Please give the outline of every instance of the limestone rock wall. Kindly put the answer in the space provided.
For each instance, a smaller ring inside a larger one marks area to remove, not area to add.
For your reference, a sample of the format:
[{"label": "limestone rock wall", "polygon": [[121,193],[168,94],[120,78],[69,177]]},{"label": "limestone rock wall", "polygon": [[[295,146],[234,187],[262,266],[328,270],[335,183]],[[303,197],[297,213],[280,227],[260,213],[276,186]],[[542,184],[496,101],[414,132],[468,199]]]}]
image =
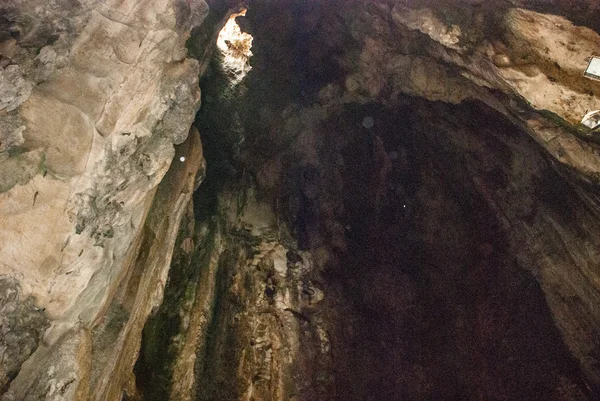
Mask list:
[{"label": "limestone rock wall", "polygon": [[[210,108],[196,120],[205,144],[204,153],[196,130],[189,131],[200,103],[199,76],[208,69],[215,36],[237,1],[209,1],[213,15],[202,0],[98,0],[66,1],[7,0],[0,5],[0,384],[4,400],[237,399],[290,400],[392,398],[400,393],[407,399],[477,399],[500,394],[506,399],[594,399],[598,393],[599,305],[598,138],[576,124],[587,109],[597,109],[600,85],[581,76],[590,55],[600,53],[597,22],[581,17],[576,10],[595,10],[591,2],[572,0],[568,8],[556,1],[341,1],[251,0],[240,25],[254,36],[252,71],[235,89],[229,81],[206,81]],[[191,201],[196,185],[206,174],[207,180]],[[468,112],[483,114],[490,120],[470,118]],[[459,372],[449,381],[445,371]],[[448,348],[449,337],[459,346]]]},{"label": "limestone rock wall", "polygon": [[[400,92],[430,99],[454,103],[470,99],[479,99],[504,114],[528,133],[551,157],[553,167],[566,177],[581,199],[576,200],[565,196],[566,188],[554,188],[547,196],[554,197],[571,219],[559,219],[549,210],[532,206],[529,197],[519,190],[511,196],[530,212],[517,211],[504,196],[479,183],[480,191],[501,217],[513,241],[514,252],[522,259],[522,267],[531,270],[541,283],[557,324],[570,348],[579,359],[594,387],[598,386],[596,355],[599,322],[595,306],[598,302],[597,269],[600,260],[594,238],[598,235],[596,219],[598,184],[598,160],[597,138],[577,125],[587,110],[595,109],[598,103],[599,83],[582,77],[590,56],[598,52],[598,33],[586,27],[575,25],[564,17],[544,14],[525,8],[497,9],[480,5],[457,8],[451,5],[421,6],[417,4],[386,4],[372,7],[363,14],[361,25],[349,25],[354,39],[362,44],[360,52],[344,57],[344,65],[351,73],[342,85],[354,98],[375,99],[391,105]],[[439,123],[437,130],[445,130],[446,122],[442,115],[430,114],[428,118]],[[534,186],[534,181],[520,181],[513,184],[523,189]]]},{"label": "limestone rock wall", "polygon": [[[228,99],[214,107],[209,127],[220,134],[209,144],[208,177],[212,165],[225,185],[209,187],[220,196],[209,209],[196,209],[196,220],[211,216],[219,222],[201,225],[181,239],[193,238],[201,262],[199,283],[180,308],[185,336],[199,348],[193,357],[179,335],[167,341],[175,355],[167,368],[176,378],[178,366],[187,364],[185,385],[200,399],[363,399],[374,392],[383,400],[402,394],[408,399],[475,399],[496,396],[511,399],[593,399],[598,392],[597,351],[598,325],[596,272],[598,264],[597,227],[597,138],[576,125],[584,112],[598,101],[598,84],[581,77],[589,56],[597,52],[598,36],[591,22],[578,27],[564,17],[541,13],[547,9],[516,3],[509,7],[477,2],[307,2],[254,0],[240,24],[254,36],[252,68],[238,93],[220,82],[212,99]],[[357,116],[374,116],[377,107],[383,107],[371,134]],[[401,116],[383,132],[377,130],[384,114]],[[150,330],[158,334],[162,323],[159,315]],[[442,338],[460,345],[446,349]],[[436,102],[464,105],[458,107],[438,106]],[[468,118],[469,109],[484,118]],[[172,395],[181,382],[172,382]],[[312,304],[313,294],[324,300]],[[459,372],[449,380],[447,370]]]},{"label": "limestone rock wall", "polygon": [[[7,400],[49,399],[78,399],[119,400],[136,358],[142,327],[152,307],[159,305],[181,216],[194,188],[194,177],[203,160],[197,131],[187,135],[200,102],[198,61],[186,57],[185,43],[192,28],[201,25],[209,9],[203,1],[158,0],[154,1],[10,1],[0,3],[0,216],[0,273],[7,284],[5,301],[18,304],[3,316],[3,330],[13,333],[3,337],[1,382]],[[15,319],[19,319],[23,338],[13,340]]]},{"label": "limestone rock wall", "polygon": [[[599,82],[581,77],[590,57],[598,52],[599,37],[592,19],[580,27],[565,17],[540,13],[549,9],[539,5],[514,3],[515,8],[479,2],[437,2],[379,2],[367,4],[362,2],[328,7],[317,3],[305,8],[300,24],[291,26],[290,31],[300,32],[306,43],[319,43],[318,50],[296,48],[292,54],[305,54],[308,68],[296,70],[299,76],[315,84],[321,104],[331,107],[337,104],[377,102],[394,108],[406,94],[434,101],[458,103],[476,98],[503,114],[535,140],[552,161],[550,165],[566,178],[579,196],[578,201],[563,199],[564,211],[572,217],[559,223],[548,210],[536,210],[531,221],[499,199],[500,195],[482,186],[480,190],[504,221],[514,241],[514,251],[523,259],[523,267],[532,271],[546,291],[547,300],[567,343],[580,360],[594,386],[598,385],[596,362],[598,319],[596,313],[598,301],[597,268],[600,261],[594,239],[597,235],[596,219],[598,184],[598,138],[578,125],[580,118],[599,104]],[[278,25],[265,23],[261,13],[277,18],[263,9],[270,2],[257,2],[255,18],[264,31],[276,30]],[[436,130],[443,130],[447,123],[444,113],[431,113],[427,118],[440,124]],[[525,205],[532,201],[519,191],[512,195]],[[572,215],[568,211],[575,203],[580,205]],[[533,182],[527,181],[515,186],[531,187]],[[577,12],[562,10],[571,19]],[[562,196],[563,188],[548,196]],[[585,2],[574,2],[585,8]],[[282,16],[278,26],[285,25]]]}]

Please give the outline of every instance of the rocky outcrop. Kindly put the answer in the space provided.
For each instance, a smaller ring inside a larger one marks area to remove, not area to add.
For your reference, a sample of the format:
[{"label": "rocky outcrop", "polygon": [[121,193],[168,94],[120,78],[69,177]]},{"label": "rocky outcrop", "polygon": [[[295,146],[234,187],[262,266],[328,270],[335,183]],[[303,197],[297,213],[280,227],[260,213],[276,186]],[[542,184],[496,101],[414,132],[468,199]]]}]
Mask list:
[{"label": "rocky outcrop", "polygon": [[4,278],[1,283],[2,289],[1,306],[2,326],[2,362],[1,379],[4,387],[3,392],[7,391],[7,385],[12,381],[19,371],[21,366],[39,345],[39,341],[44,331],[48,326],[48,319],[44,316],[43,311],[36,307],[32,299],[28,297],[24,303],[21,299],[20,288],[15,279]]},{"label": "rocky outcrop", "polygon": [[[577,124],[586,110],[597,108],[600,85],[581,76],[590,55],[600,53],[597,22],[577,13],[597,7],[588,1],[511,1],[500,4],[477,1],[249,1],[247,15],[236,18],[243,30],[254,35],[250,74],[245,59],[228,67],[218,55],[210,61],[218,32],[231,12],[240,10],[237,1],[207,1],[187,0],[45,2],[10,0],[0,5],[0,332],[0,384],[6,400],[158,400],[497,399],[592,400],[600,392],[598,291],[598,182],[597,137]],[[204,103],[190,131],[200,101],[199,79]]]},{"label": "rocky outcrop", "polygon": [[[192,28],[201,24],[209,8],[203,1],[51,2],[11,1],[0,4],[0,130],[2,183],[0,197],[0,273],[15,289],[7,291],[7,302],[14,302],[18,289],[22,303],[3,314],[3,330],[13,333],[3,337],[2,378],[6,399],[82,399],[121,400],[124,382],[128,380],[137,354],[142,327],[152,307],[160,303],[179,222],[194,188],[194,178],[202,160],[197,132],[187,135],[200,101],[198,61],[186,57],[185,43]],[[170,168],[174,156],[178,161]],[[20,329],[24,335],[15,338]]]}]

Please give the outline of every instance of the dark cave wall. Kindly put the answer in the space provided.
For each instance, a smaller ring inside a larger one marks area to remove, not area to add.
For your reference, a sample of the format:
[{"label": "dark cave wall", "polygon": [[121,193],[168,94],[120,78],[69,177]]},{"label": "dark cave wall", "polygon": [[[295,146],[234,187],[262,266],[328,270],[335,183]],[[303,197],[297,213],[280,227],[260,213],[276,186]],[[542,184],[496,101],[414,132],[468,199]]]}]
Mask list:
[{"label": "dark cave wall", "polygon": [[[371,14],[355,16],[348,10],[338,13],[318,3],[253,1],[241,24],[255,36],[251,72],[238,88],[230,88],[215,59],[203,82],[204,105],[197,119],[208,163],[206,180],[195,196],[194,213],[197,224],[191,235],[196,246],[191,257],[202,260],[192,299],[183,315],[203,319],[195,341],[193,399],[313,399],[584,400],[597,398],[597,327],[587,302],[596,298],[588,274],[579,268],[596,264],[597,217],[589,205],[596,191],[577,175],[559,166],[525,131],[485,105],[472,101],[456,106],[396,94],[393,101],[382,99],[360,103],[343,96],[346,69],[357,68],[339,61],[345,47],[352,53],[357,34],[369,27]],[[415,41],[400,46],[409,54],[424,40],[422,36],[402,33]],[[371,130],[361,124],[368,115],[375,120]]]},{"label": "dark cave wall", "polygon": [[[530,150],[527,163],[540,164],[539,187],[531,187],[534,193],[544,186],[564,185],[554,173],[548,174],[545,158],[535,151],[536,146],[516,128],[480,105],[472,104],[455,107],[412,99],[404,109],[374,111],[366,109],[358,116],[371,115],[376,119],[372,134],[380,136],[385,152],[392,155],[390,163],[374,167],[377,157],[370,142],[357,138],[346,148],[344,189],[348,250],[333,280],[328,280],[329,309],[343,311],[332,345],[336,358],[337,396],[341,399],[589,399],[576,361],[571,356],[554,324],[543,293],[535,279],[514,257],[505,227],[484,194],[504,190],[515,180],[508,166],[522,156],[512,154],[506,143]],[[432,124],[431,115],[448,115],[444,128]],[[384,188],[372,189],[381,175],[382,169],[387,172]],[[333,117],[336,124],[353,118],[354,113]],[[359,188],[371,196],[352,196]],[[525,196],[509,206],[520,208]],[[456,144],[469,144],[469,153]],[[478,173],[465,167],[470,165],[479,167]],[[360,118],[354,117],[354,126],[360,126]]]},{"label": "dark cave wall", "polygon": [[[573,189],[551,168],[548,159],[524,133],[495,112],[478,103],[450,106],[406,97],[396,108],[353,104],[324,111],[319,105],[306,108],[295,106],[286,123],[316,115],[317,123],[299,130],[291,145],[278,152],[263,153],[246,163],[255,143],[249,130],[247,145],[232,162],[238,175],[215,175],[227,178],[221,205],[230,197],[245,197],[249,187],[278,215],[278,236],[287,231],[287,265],[309,263],[308,274],[300,281],[316,283],[326,296],[321,304],[302,303],[290,314],[295,320],[278,323],[275,295],[293,287],[294,281],[279,280],[268,260],[253,266],[253,254],[260,253],[260,245],[270,234],[230,229],[221,264],[214,313],[214,330],[208,338],[198,388],[199,400],[234,399],[245,396],[250,386],[267,386],[275,380],[271,375],[252,375],[259,361],[243,362],[248,349],[254,349],[258,357],[269,355],[271,345],[257,349],[255,317],[266,314],[263,330],[284,338],[295,332],[326,330],[331,354],[326,360],[317,351],[323,344],[300,334],[297,345],[302,352],[290,370],[278,373],[284,376],[293,370],[302,384],[289,384],[281,394],[298,394],[299,399],[548,399],[591,399],[578,365],[561,339],[537,280],[514,254],[509,217],[532,225],[550,209],[560,214],[581,207]],[[363,127],[363,118],[369,116],[375,121],[371,130]],[[264,178],[265,172],[274,170],[274,184]],[[237,199],[238,215],[248,207]],[[275,395],[257,392],[259,399]],[[270,365],[282,356],[270,357]],[[310,298],[310,291],[297,295]],[[286,126],[283,120],[272,125]]]}]

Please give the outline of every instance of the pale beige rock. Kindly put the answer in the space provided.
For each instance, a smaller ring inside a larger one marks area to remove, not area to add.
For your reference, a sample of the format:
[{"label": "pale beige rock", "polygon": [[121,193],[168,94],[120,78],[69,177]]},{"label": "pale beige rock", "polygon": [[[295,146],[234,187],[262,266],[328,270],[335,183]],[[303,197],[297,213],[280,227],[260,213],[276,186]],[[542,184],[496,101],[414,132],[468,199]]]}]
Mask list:
[{"label": "pale beige rock", "polygon": [[[125,288],[146,231],[146,216],[158,213],[153,203],[158,187],[176,153],[172,145],[184,142],[199,104],[198,62],[184,57],[184,43],[192,26],[200,24],[207,11],[204,1],[187,1],[185,8],[176,0],[136,0],[55,5],[28,1],[7,4],[38,25],[20,28],[26,31],[16,43],[2,43],[3,56],[13,56],[15,64],[0,69],[0,108],[3,112],[0,136],[4,153],[0,156],[0,213],[3,222],[0,228],[0,274],[17,278],[25,296],[34,296],[37,305],[53,322],[44,338],[46,345],[32,356],[15,381],[10,393],[19,400],[37,398],[44,390],[33,371],[48,365],[55,354],[60,356],[56,363],[66,368],[77,361],[76,381],[64,384],[73,373],[58,367],[54,373],[58,394],[65,385],[60,399],[87,399],[83,392],[103,400],[120,400],[122,387],[132,368],[143,324],[153,304],[160,303],[172,242],[164,241],[151,264],[138,268],[147,272],[138,303],[124,324],[119,347],[111,348],[104,357],[109,365],[92,364],[89,346],[76,357],[71,351],[62,353],[66,338],[84,338],[75,333],[86,333],[87,341],[97,341],[94,328],[114,306],[120,288]],[[202,155],[196,151],[189,154],[178,186],[170,187],[166,202],[173,211],[180,210],[192,194],[188,181],[193,181]],[[179,214],[174,213],[168,224],[159,227],[165,238],[177,235]],[[113,381],[100,380],[89,394],[81,386],[89,386],[89,376],[98,377],[100,370]],[[61,30],[52,44],[45,44],[47,37],[60,23],[70,28]],[[39,53],[31,54],[28,47],[18,47],[25,42],[39,44]]]},{"label": "pale beige rock", "polygon": [[427,8],[416,9],[396,4],[391,11],[391,15],[394,22],[398,24],[403,25],[412,30],[418,30],[427,35],[433,40],[439,42],[445,46],[457,50],[462,50],[463,48],[459,43],[461,39],[461,29],[458,25],[448,24],[437,17],[431,9]]}]

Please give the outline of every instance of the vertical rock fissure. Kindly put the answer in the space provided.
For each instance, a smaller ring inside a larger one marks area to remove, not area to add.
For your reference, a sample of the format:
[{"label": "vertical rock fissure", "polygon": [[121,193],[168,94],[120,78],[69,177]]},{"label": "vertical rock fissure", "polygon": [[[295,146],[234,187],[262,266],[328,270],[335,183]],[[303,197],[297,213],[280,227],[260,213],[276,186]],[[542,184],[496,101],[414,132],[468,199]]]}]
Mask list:
[{"label": "vertical rock fissure", "polygon": [[[239,79],[235,80],[230,76],[246,72],[239,64],[223,66],[225,56],[217,45],[217,35],[208,28],[213,26],[230,28],[224,22],[233,20],[228,16],[237,10],[216,1],[212,8],[206,24],[194,31],[188,45],[192,54],[202,58],[200,79],[202,106],[196,117],[196,125],[200,131],[206,168],[198,173],[196,190],[188,207],[180,228],[165,290],[163,303],[155,310],[145,326],[140,354],[134,370],[139,393],[144,400],[194,400],[201,396],[196,395],[197,382],[201,382],[205,368],[214,352],[211,347],[220,323],[220,310],[227,280],[227,265],[230,261],[223,253],[224,220],[219,211],[219,197],[230,174],[227,169],[233,160],[233,145],[230,138],[222,139],[219,135],[226,131],[213,126],[233,115],[231,105],[218,114],[219,108],[214,107],[215,101],[226,98],[235,99]],[[241,60],[248,56],[242,53]]]}]

